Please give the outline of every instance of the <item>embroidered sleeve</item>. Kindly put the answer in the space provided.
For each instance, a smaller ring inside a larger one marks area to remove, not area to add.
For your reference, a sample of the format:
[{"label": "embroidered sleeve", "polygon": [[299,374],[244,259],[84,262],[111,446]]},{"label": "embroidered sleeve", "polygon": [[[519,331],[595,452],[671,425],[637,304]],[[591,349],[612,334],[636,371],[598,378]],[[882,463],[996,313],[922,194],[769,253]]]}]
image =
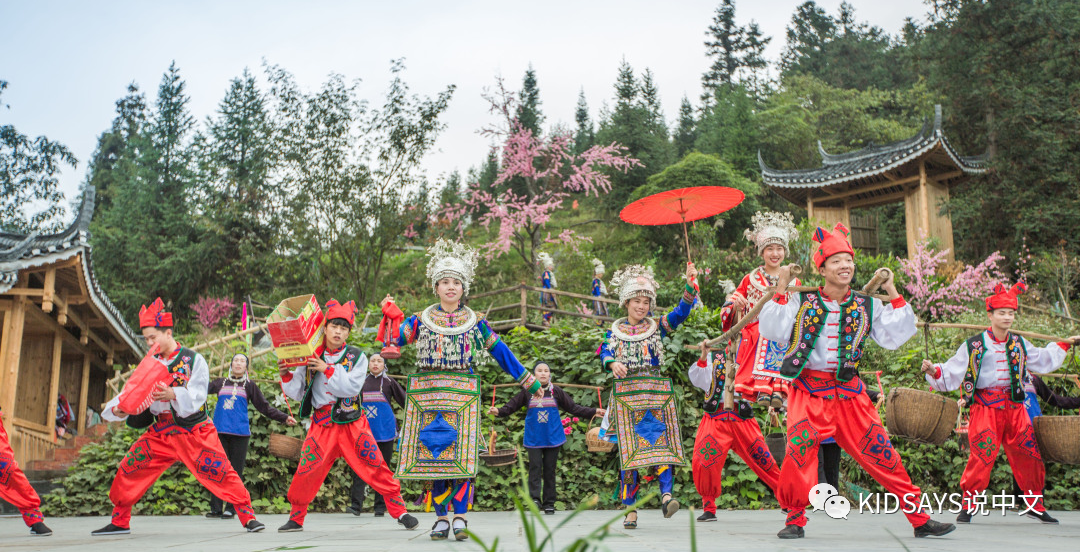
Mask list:
[{"label": "embroidered sleeve", "polygon": [[399,335],[395,343],[398,347],[414,342],[417,336],[418,331],[419,317],[418,315],[414,314],[405,319],[402,323],[400,327]]},{"label": "embroidered sleeve", "polygon": [[518,381],[522,388],[534,393],[540,388],[540,384],[524,367],[517,358],[490,328],[485,320],[480,320],[478,324],[485,341],[485,345],[492,343],[488,351],[503,371]]},{"label": "embroidered sleeve", "polygon": [[170,401],[172,407],[181,418],[193,415],[201,409],[206,401],[209,382],[209,372],[207,364],[202,354],[195,353],[191,367],[191,375],[186,385],[182,387],[173,387],[176,398]]},{"label": "embroidered sleeve", "polygon": [[924,374],[925,379],[932,389],[941,392],[946,392],[955,390],[960,388],[969,365],[969,357],[966,343],[962,343],[955,354],[947,361],[942,364],[934,364],[939,369],[940,375],[938,378],[934,378],[929,375]]},{"label": "embroidered sleeve", "polygon": [[776,342],[778,345],[785,346],[789,343],[794,326],[797,313],[800,305],[798,301],[788,301],[783,302],[771,301],[764,305],[758,316],[760,335],[766,339]]},{"label": "embroidered sleeve", "polygon": [[597,352],[601,358],[602,364],[604,369],[610,371],[609,364],[615,361],[615,357],[608,344],[613,332],[608,330],[605,335],[605,339],[601,344]]},{"label": "embroidered sleeve", "polygon": [[905,303],[900,308],[896,308],[893,304],[885,305],[879,300],[871,297],[873,312],[873,321],[869,337],[880,346],[889,350],[894,350],[898,348],[914,336],[917,332],[916,319],[913,309]]},{"label": "embroidered sleeve", "polygon": [[697,298],[697,290],[688,284],[684,288],[684,293],[678,305],[670,312],[660,318],[660,326],[661,336],[665,336],[675,330],[688,317]]},{"label": "embroidered sleeve", "polygon": [[1058,343],[1052,343],[1044,348],[1035,347],[1031,342],[1024,338],[1021,338],[1027,353],[1026,366],[1028,371],[1039,374],[1052,372],[1060,368],[1067,354],[1067,350],[1063,349]]},{"label": "embroidered sleeve", "polygon": [[333,373],[328,368],[325,374],[327,378],[327,389],[334,397],[343,398],[355,397],[360,394],[368,373],[368,360],[366,355],[362,353],[358,354],[351,369],[346,370],[344,363],[350,353],[346,352],[341,363],[332,365]]}]

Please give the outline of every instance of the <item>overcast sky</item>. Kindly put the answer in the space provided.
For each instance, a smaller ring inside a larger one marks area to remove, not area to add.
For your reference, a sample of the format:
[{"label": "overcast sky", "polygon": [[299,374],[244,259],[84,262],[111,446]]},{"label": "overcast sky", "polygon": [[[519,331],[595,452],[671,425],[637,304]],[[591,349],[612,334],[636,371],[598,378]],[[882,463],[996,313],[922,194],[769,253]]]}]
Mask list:
[{"label": "overcast sky", "polygon": [[[248,67],[260,76],[263,59],[291,71],[305,89],[316,90],[331,71],[362,80],[361,95],[378,102],[388,82],[390,59],[406,57],[406,79],[414,92],[430,95],[453,83],[458,87],[444,119],[448,126],[424,164],[432,180],[457,169],[463,172],[484,159],[490,143],[475,131],[493,121],[480,94],[501,74],[516,89],[529,63],[536,69],[546,124],[571,124],[579,90],[584,89],[594,122],[603,103],[613,97],[613,82],[623,57],[637,70],[653,70],[668,121],[674,120],[683,95],[696,102],[700,92],[700,77],[710,63],[704,55],[705,32],[719,2],[714,0],[552,0],[528,2],[473,0],[309,1],[198,1],[178,2],[0,0],[0,79],[10,82],[0,101],[0,124],[12,124],[25,135],[45,135],[70,147],[80,162],[76,170],[66,169],[60,181],[70,199],[81,183],[99,135],[111,125],[117,101],[131,81],[138,83],[152,103],[163,72],[175,59],[187,84],[191,110],[200,122],[214,113],[231,80]],[[735,4],[740,25],[755,20],[772,40],[766,55],[776,61],[784,45],[784,31],[801,0],[742,0]],[[926,19],[923,0],[851,0],[858,17],[896,35],[908,16]],[[816,2],[835,16],[840,0],[820,0]]]}]

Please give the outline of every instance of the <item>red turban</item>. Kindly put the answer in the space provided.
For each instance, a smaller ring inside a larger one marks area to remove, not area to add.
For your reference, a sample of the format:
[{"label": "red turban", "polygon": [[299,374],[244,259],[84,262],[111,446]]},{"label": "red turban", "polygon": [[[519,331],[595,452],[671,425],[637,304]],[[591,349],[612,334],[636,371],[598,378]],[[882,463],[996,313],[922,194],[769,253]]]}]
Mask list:
[{"label": "red turban", "polygon": [[356,307],[354,301],[350,301],[344,304],[340,304],[337,300],[332,299],[326,303],[327,312],[326,315],[326,320],[329,321],[340,318],[346,320],[351,328],[355,323]]},{"label": "red turban", "polygon": [[852,247],[847,238],[850,233],[846,226],[838,222],[831,233],[818,226],[811,240],[820,244],[812,256],[816,266],[820,268],[828,257],[840,253],[848,253],[854,256],[854,252]]},{"label": "red turban", "polygon": [[140,329],[148,327],[169,328],[173,328],[173,319],[172,314],[164,311],[164,304],[160,296],[148,307],[143,305],[139,312],[139,321]]},{"label": "red turban", "polygon": [[1027,291],[1027,285],[1023,282],[1019,282],[1009,288],[1004,284],[1000,283],[995,286],[994,294],[985,299],[988,312],[998,309],[1004,308],[1016,310],[1018,306],[1017,296]]}]

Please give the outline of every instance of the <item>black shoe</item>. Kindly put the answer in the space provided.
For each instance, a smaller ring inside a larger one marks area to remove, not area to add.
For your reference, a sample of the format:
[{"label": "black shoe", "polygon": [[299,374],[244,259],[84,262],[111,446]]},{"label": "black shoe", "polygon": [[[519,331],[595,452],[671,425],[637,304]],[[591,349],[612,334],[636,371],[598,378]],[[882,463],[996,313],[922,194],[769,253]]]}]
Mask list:
[{"label": "black shoe", "polygon": [[48,536],[52,535],[52,530],[43,523],[39,521],[33,524],[30,528],[30,534],[33,536]]},{"label": "black shoe", "polygon": [[970,524],[973,516],[970,512],[963,510],[958,514],[956,519],[956,523],[963,524]]},{"label": "black shoe", "polygon": [[204,516],[208,519],[218,519],[222,518],[222,513],[220,512],[209,512]]},{"label": "black shoe", "polygon": [[397,523],[404,526],[407,530],[411,530],[415,528],[418,524],[418,520],[413,516],[407,513],[401,516],[397,521]]},{"label": "black shoe", "polygon": [[[433,540],[445,540],[448,538],[450,529],[450,521],[440,519],[432,526],[432,530],[429,537]],[[441,530],[437,529],[442,524],[444,524],[446,528]]]},{"label": "black shoe", "polygon": [[355,516],[360,516],[362,512],[360,511],[362,510],[353,506],[349,506],[346,508],[346,512],[351,514]]},{"label": "black shoe", "polygon": [[290,519],[287,523],[278,528],[278,533],[299,532],[303,532],[303,526]]},{"label": "black shoe", "polygon": [[717,521],[717,517],[715,513],[711,512],[703,512],[697,519],[698,522],[708,522]]},{"label": "black shoe", "polygon": [[229,520],[233,518],[235,515],[235,511],[226,510],[221,514],[221,518],[225,520]]},{"label": "black shoe", "polygon": [[554,515],[555,513],[555,508],[553,507],[545,507],[544,510],[545,515]]},{"label": "black shoe", "polygon": [[665,518],[671,518],[680,508],[680,503],[676,499],[672,498],[662,504],[662,512]]},{"label": "black shoe", "polygon": [[91,532],[91,536],[102,536],[111,535],[130,534],[130,527],[120,527],[110,523],[108,525],[100,529]]},{"label": "black shoe", "polygon": [[387,511],[383,510],[375,510],[373,513],[374,517],[384,517]]},{"label": "black shoe", "polygon": [[954,524],[937,522],[937,521],[931,519],[924,524],[914,529],[914,537],[921,538],[929,536],[942,536],[952,532],[957,528]]},{"label": "black shoe", "polygon": [[1059,524],[1058,520],[1052,517],[1046,512],[1037,512],[1032,510],[1025,513],[1027,517],[1038,520],[1045,524]]},{"label": "black shoe", "polygon": [[245,529],[249,532],[253,533],[262,531],[266,528],[264,524],[254,519],[252,519],[245,525]]},{"label": "black shoe", "polygon": [[805,533],[803,527],[796,525],[787,525],[776,535],[781,539],[790,539],[805,538]]},{"label": "black shoe", "polygon": [[465,527],[461,528],[454,528],[453,531],[455,539],[459,541],[467,540],[469,537],[467,531],[467,520],[462,517],[455,516],[453,519],[454,522],[461,520]]}]

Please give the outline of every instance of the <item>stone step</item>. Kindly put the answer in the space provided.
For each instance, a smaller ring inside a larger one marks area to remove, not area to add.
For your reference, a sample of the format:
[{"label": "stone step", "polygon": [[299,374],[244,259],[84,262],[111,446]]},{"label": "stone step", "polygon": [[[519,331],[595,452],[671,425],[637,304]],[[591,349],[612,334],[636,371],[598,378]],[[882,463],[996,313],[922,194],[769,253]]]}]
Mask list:
[{"label": "stone step", "polygon": [[79,449],[72,447],[65,446],[60,448],[53,449],[51,452],[52,460],[64,464],[69,465],[74,463],[79,454]]}]

